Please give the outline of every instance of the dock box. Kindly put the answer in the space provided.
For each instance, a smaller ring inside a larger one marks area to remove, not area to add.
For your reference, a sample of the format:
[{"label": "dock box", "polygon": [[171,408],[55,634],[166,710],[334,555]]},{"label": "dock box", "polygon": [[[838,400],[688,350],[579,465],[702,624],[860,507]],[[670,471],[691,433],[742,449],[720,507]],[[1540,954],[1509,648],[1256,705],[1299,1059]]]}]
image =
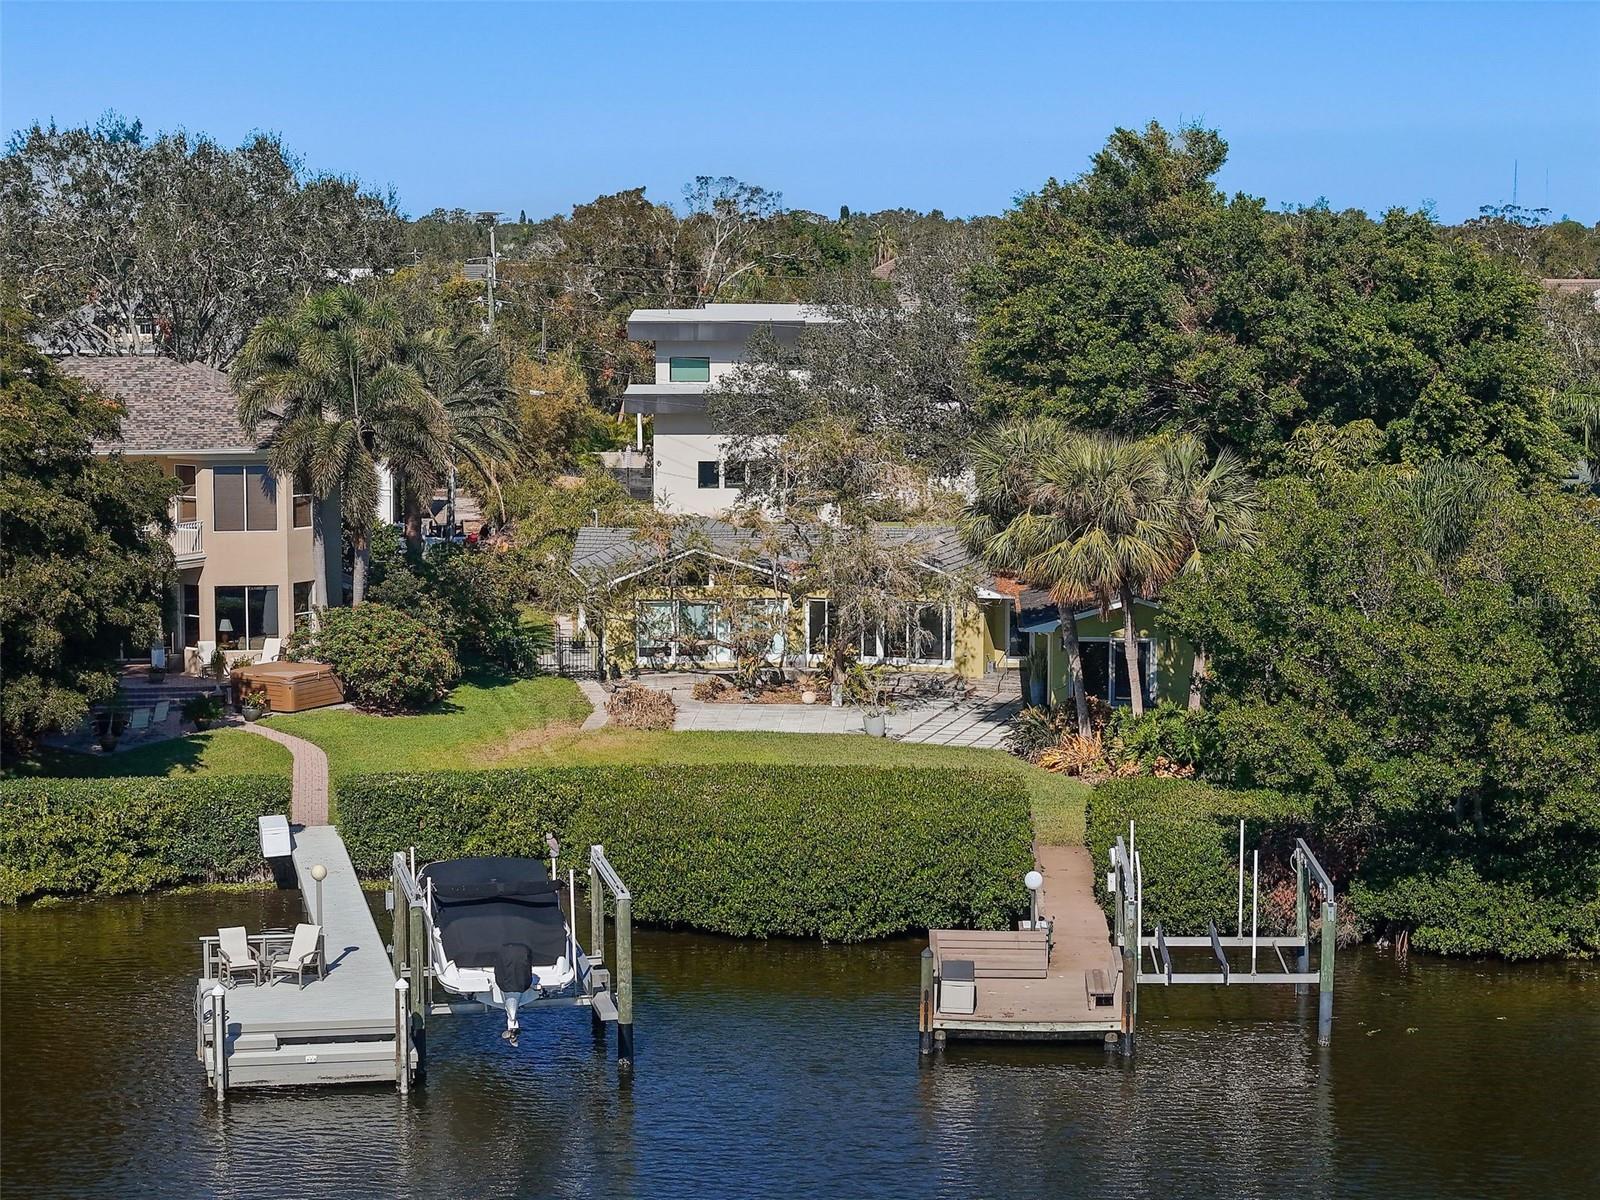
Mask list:
[{"label": "dock box", "polygon": [[957,1015],[970,1015],[976,1011],[975,971],[973,962],[966,960],[947,960],[942,963],[939,984],[938,1010],[942,1013]]},{"label": "dock box", "polygon": [[236,700],[245,691],[258,688],[266,692],[271,711],[279,713],[290,713],[344,702],[343,684],[327,664],[316,662],[275,662],[241,667],[232,672],[232,682]]}]

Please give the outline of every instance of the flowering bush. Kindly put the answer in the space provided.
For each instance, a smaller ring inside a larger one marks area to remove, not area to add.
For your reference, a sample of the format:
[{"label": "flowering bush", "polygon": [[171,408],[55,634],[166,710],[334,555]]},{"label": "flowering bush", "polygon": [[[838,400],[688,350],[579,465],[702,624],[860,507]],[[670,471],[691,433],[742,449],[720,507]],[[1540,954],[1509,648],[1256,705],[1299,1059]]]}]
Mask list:
[{"label": "flowering bush", "polygon": [[347,697],[360,708],[382,712],[413,712],[443,697],[460,674],[456,659],[435,629],[386,604],[370,602],[350,608],[329,608],[320,614],[320,629],[299,631],[289,640],[288,649],[291,658],[326,662],[343,681]]}]

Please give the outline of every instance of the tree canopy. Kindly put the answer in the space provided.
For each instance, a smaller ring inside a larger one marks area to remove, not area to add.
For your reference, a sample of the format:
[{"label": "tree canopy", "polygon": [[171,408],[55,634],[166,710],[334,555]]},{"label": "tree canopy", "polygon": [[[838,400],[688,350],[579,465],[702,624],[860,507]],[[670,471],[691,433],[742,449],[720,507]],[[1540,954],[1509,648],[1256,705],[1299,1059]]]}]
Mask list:
[{"label": "tree canopy", "polygon": [[92,704],[110,699],[117,687],[117,662],[125,650],[146,648],[159,637],[163,591],[174,564],[165,536],[172,483],[155,465],[95,454],[94,445],[117,439],[122,413],[116,405],[67,376],[27,342],[27,319],[9,307],[0,318],[0,506],[6,514],[6,533],[0,541],[0,654],[6,672],[0,726],[7,766],[28,750],[41,732],[78,723]]},{"label": "tree canopy", "polygon": [[1213,182],[1227,149],[1217,133],[1191,125],[1172,134],[1154,123],[1142,132],[1117,129],[1086,173],[1070,183],[1050,181],[995,224],[993,264],[978,273],[979,329],[974,356],[998,412],[1058,416],[1068,422],[1132,433],[1181,428],[1236,450],[1260,470],[1281,469],[1285,444],[1301,424],[1372,421],[1388,462],[1418,462],[1431,457],[1500,456],[1529,477],[1564,471],[1569,447],[1552,411],[1536,283],[1511,264],[1444,230],[1425,214],[1392,210],[1380,220],[1318,206],[1274,214],[1258,198],[1224,195]]}]

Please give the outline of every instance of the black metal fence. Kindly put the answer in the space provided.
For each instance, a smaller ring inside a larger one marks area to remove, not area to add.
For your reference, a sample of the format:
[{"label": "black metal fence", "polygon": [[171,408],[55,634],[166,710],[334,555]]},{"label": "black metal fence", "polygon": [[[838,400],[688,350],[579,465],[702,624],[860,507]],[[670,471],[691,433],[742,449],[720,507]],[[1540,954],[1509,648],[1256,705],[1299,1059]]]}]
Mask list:
[{"label": "black metal fence", "polygon": [[538,672],[569,677],[597,677],[600,670],[600,655],[598,643],[595,639],[557,634],[538,645],[534,652],[532,665]]}]

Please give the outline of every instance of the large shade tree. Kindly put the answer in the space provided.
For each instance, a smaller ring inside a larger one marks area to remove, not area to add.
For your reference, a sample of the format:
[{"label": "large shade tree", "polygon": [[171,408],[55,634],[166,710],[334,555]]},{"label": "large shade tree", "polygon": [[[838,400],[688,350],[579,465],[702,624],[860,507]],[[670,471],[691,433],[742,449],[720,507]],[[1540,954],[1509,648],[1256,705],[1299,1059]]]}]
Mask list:
[{"label": "large shade tree", "polygon": [[67,376],[27,341],[28,325],[21,313],[8,309],[0,319],[0,506],[6,514],[5,535],[0,540],[0,650],[5,678],[0,714],[5,765],[30,751],[39,734],[81,721],[90,705],[109,699],[117,689],[117,660],[130,648],[149,646],[159,635],[162,598],[174,561],[164,535],[173,483],[153,464],[95,453],[95,444],[115,442],[120,428],[120,407]]},{"label": "large shade tree", "polygon": [[1192,126],[1173,133],[1154,123],[1142,131],[1118,129],[1077,180],[1049,183],[1024,199],[994,227],[994,261],[977,272],[979,315],[974,361],[990,385],[991,404],[1006,414],[1042,414],[1135,437],[1158,429],[1195,431],[1210,445],[1233,447],[1257,470],[1280,471],[1286,444],[1300,424],[1370,421],[1380,434],[1385,460],[1495,455],[1529,478],[1565,472],[1568,464],[1546,381],[1547,355],[1537,310],[1539,287],[1515,266],[1442,229],[1426,214],[1392,210],[1381,219],[1319,207],[1273,213],[1258,197],[1224,195],[1213,182],[1228,149],[1216,132]]}]

